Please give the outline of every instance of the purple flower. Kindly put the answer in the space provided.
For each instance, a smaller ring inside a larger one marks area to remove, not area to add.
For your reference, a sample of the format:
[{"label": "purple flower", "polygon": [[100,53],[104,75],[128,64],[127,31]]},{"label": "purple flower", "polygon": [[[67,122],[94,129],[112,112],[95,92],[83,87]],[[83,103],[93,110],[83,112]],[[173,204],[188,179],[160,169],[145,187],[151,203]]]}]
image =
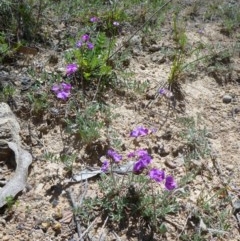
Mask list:
[{"label": "purple flower", "polygon": [[177,183],[176,182],[172,176],[168,176],[166,177],[165,186],[167,190],[172,190],[176,188],[177,187]]},{"label": "purple flower", "polygon": [[101,168],[101,171],[106,172],[108,171],[109,167],[109,162],[110,161],[106,160],[105,161],[104,160]]},{"label": "purple flower", "polygon": [[54,86],[50,89],[56,94],[57,98],[65,100],[70,96],[71,87],[72,88],[70,84],[64,83],[62,83],[58,85],[52,85]]},{"label": "purple flower", "polygon": [[130,152],[127,156],[128,158],[132,158],[135,157],[135,152]]},{"label": "purple flower", "polygon": [[71,64],[68,64],[66,68],[66,70],[67,76],[68,76],[76,72],[78,68],[77,64],[73,64],[75,63]]},{"label": "purple flower", "polygon": [[114,26],[119,26],[120,25],[119,22],[115,21],[113,23]]},{"label": "purple flower", "polygon": [[87,45],[88,49],[92,50],[94,48],[94,44],[90,42],[88,42]]},{"label": "purple flower", "polygon": [[130,153],[130,157],[133,157],[137,155],[139,159],[138,160],[134,165],[133,168],[133,172],[136,174],[140,174],[143,170],[145,168],[151,163],[152,159],[152,157],[148,154],[149,153],[145,150],[140,149],[140,150],[133,152],[135,153]]},{"label": "purple flower", "polygon": [[150,163],[152,159],[151,157],[146,150],[140,149],[140,150],[133,152],[132,152],[128,154],[128,158],[132,158],[137,156],[139,159],[137,160],[142,160],[147,164],[149,164]]},{"label": "purple flower", "polygon": [[136,153],[138,157],[142,157],[146,155],[149,155],[147,151],[143,149],[141,149],[135,152]]},{"label": "purple flower", "polygon": [[157,182],[161,182],[163,181],[165,177],[165,173],[164,170],[161,170],[154,168],[150,170],[149,174],[150,178],[156,181]]},{"label": "purple flower", "polygon": [[204,34],[204,30],[203,29],[199,29],[198,32],[200,34]]},{"label": "purple flower", "polygon": [[94,16],[90,18],[90,21],[94,23],[94,22],[98,22],[99,20],[99,18],[95,16]]},{"label": "purple flower", "polygon": [[131,152],[128,154],[128,158],[132,158],[137,156],[138,157],[142,159],[150,159],[151,161],[151,157],[146,150],[140,149],[141,150],[136,150],[138,151]]},{"label": "purple flower", "polygon": [[85,42],[89,41],[90,40],[90,36],[88,34],[84,34],[82,37],[82,41]]},{"label": "purple flower", "polygon": [[122,156],[112,149],[110,149],[107,151],[107,155],[112,158],[115,162],[118,162],[122,160]]},{"label": "purple flower", "polygon": [[165,88],[161,88],[159,91],[160,94],[168,98],[169,98],[173,97],[173,93],[169,90]]},{"label": "purple flower", "polygon": [[76,47],[80,48],[81,46],[82,48],[83,42],[82,41],[78,41],[76,44]]},{"label": "purple flower", "polygon": [[159,91],[160,94],[163,95],[166,93],[166,89],[165,88],[161,88]]},{"label": "purple flower", "polygon": [[145,155],[141,156],[139,160],[140,160],[146,165],[150,164],[152,160],[151,156],[147,154],[148,155]]},{"label": "purple flower", "polygon": [[144,136],[148,134],[148,129],[143,127],[136,127],[130,134],[131,138],[132,137]]},{"label": "purple flower", "polygon": [[133,172],[136,174],[140,174],[144,169],[145,167],[146,169],[146,164],[141,160],[140,160],[136,162],[133,167]]}]

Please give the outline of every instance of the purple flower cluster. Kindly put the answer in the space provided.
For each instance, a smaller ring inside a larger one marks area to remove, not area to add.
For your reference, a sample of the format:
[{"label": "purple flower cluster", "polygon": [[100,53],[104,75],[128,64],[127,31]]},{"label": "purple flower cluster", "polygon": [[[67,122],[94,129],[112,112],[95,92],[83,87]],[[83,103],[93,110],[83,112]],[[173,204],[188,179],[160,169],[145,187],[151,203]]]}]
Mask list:
[{"label": "purple flower cluster", "polygon": [[77,64],[73,63],[72,64],[68,64],[66,68],[66,72],[67,76],[69,76],[74,73],[78,70],[78,68]]},{"label": "purple flower cluster", "polygon": [[135,174],[139,174],[142,173],[143,170],[151,163],[152,159],[152,157],[148,154],[149,153],[145,150],[140,149],[140,150],[134,152],[129,154],[128,157],[136,157],[137,159],[137,160],[134,165],[133,167],[133,171]]},{"label": "purple flower cluster", "polygon": [[117,163],[121,161],[122,160],[122,156],[112,149],[109,149],[107,152],[107,156],[113,159],[115,163],[116,162]]},{"label": "purple flower cluster", "polygon": [[92,50],[94,48],[94,44],[91,42],[90,41],[90,36],[89,34],[85,34],[81,37],[81,41],[80,39],[76,44],[76,47],[79,48],[84,47],[82,46],[86,46],[89,50]]},{"label": "purple flower cluster", "polygon": [[99,18],[95,16],[94,16],[90,18],[90,22],[95,23],[95,22],[99,22]]},{"label": "purple flower cluster", "polygon": [[164,170],[161,170],[154,168],[152,169],[151,169],[149,173],[149,177],[157,182],[161,182],[165,179],[165,188],[168,190],[172,190],[176,188],[177,186],[177,184],[173,177],[171,176],[170,175],[165,178],[165,173]]},{"label": "purple flower cluster", "polygon": [[[107,152],[107,156],[110,158],[116,163],[120,162],[122,160],[122,156],[115,151],[116,150],[110,149]],[[104,160],[101,168],[101,171],[106,172],[108,171],[110,164],[111,163],[107,160],[105,160],[105,162]]]},{"label": "purple flower cluster", "polygon": [[101,169],[102,172],[107,172],[109,168],[110,163],[108,162],[110,161],[107,160],[103,161],[103,163]]},{"label": "purple flower cluster", "polygon": [[141,126],[137,127],[131,131],[130,136],[133,137],[145,136],[146,135],[149,133],[148,129]]},{"label": "purple flower cluster", "polygon": [[54,86],[50,89],[56,94],[57,98],[65,100],[70,96],[70,92],[72,87],[71,84],[66,83],[62,83],[58,84],[52,85]]}]

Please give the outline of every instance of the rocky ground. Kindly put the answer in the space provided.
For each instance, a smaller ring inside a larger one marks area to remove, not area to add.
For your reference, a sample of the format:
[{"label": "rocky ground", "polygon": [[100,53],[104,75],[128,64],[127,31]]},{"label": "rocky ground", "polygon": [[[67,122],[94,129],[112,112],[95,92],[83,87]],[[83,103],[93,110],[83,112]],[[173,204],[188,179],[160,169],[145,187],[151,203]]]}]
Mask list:
[{"label": "rocky ground", "polygon": [[[12,64],[2,64],[0,79],[1,84],[12,82],[16,89],[12,102],[8,101],[20,124],[22,145],[33,157],[25,189],[18,195],[17,201],[11,209],[2,208],[0,220],[0,241],[14,240],[18,241],[35,240],[79,240],[79,229],[84,236],[83,240],[240,240],[239,235],[240,219],[239,214],[240,174],[238,161],[240,154],[240,137],[239,133],[240,113],[239,87],[240,77],[239,27],[229,35],[225,34],[220,20],[204,21],[201,14],[186,20],[186,33],[189,48],[201,43],[207,46],[200,54],[211,54],[212,58],[206,67],[205,59],[187,70],[181,75],[180,81],[183,98],[172,100],[158,94],[159,88],[166,87],[172,63],[171,52],[174,47],[172,36],[172,22],[170,17],[166,18],[165,24],[161,29],[149,34],[149,38],[141,31],[129,40],[130,32],[126,31],[119,37],[116,48],[127,42],[129,46],[124,50],[129,52],[125,69],[116,71],[119,81],[135,81],[135,87],[130,89],[126,87],[116,90],[108,90],[102,94],[106,104],[111,110],[111,124],[104,130],[96,141],[88,145],[79,145],[65,130],[64,117],[67,111],[65,102],[57,101],[51,92],[48,83],[53,80],[47,75],[64,77],[65,65],[62,52],[52,48],[30,47],[33,52],[22,49]],[[168,231],[164,234],[150,234],[141,229],[140,224],[130,224],[122,229],[108,226],[108,220],[97,216],[89,223],[78,222],[72,210],[82,197],[93,197],[100,195],[97,184],[98,177],[89,178],[87,182],[70,182],[72,176],[65,163],[48,159],[47,153],[52,153],[58,158],[60,153],[75,154],[75,160],[73,164],[73,174],[77,174],[87,166],[101,168],[100,158],[105,155],[110,143],[118,144],[120,153],[124,155],[136,148],[136,143],[128,136],[133,128],[143,125],[152,131],[151,135],[140,142],[139,147],[150,150],[156,167],[163,168],[169,173],[175,176],[179,184],[176,194],[180,208],[177,214],[166,216],[165,223]],[[32,111],[32,107],[27,100],[29,91],[38,92],[39,96],[45,93],[49,94],[50,107],[37,118]],[[58,34],[77,30],[61,25],[52,33],[56,46],[60,48],[62,39]],[[8,181],[13,173],[1,162],[1,179]],[[194,144],[201,157],[196,160],[190,153],[190,144]],[[183,16],[188,16],[190,7],[184,9]],[[220,53],[228,49],[231,54],[226,56]],[[186,63],[192,60],[194,56],[188,56]],[[29,69],[33,70],[35,75],[29,76]],[[134,74],[129,77],[123,74],[128,72]],[[184,182],[180,180],[187,177],[189,181]],[[41,76],[46,72],[46,80]]]}]

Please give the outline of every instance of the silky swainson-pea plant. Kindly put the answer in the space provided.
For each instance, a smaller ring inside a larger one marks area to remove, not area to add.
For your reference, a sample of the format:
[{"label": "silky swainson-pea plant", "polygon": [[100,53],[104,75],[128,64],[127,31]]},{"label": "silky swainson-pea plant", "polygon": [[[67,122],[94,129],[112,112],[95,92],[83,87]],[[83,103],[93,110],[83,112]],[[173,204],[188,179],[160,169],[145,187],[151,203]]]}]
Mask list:
[{"label": "silky swainson-pea plant", "polygon": [[165,179],[165,188],[168,190],[172,190],[176,188],[177,188],[177,184],[173,177],[171,176],[170,175],[165,178],[165,171],[163,170],[155,169],[157,168],[153,168],[149,171],[149,175],[150,179],[151,179],[159,183],[163,182]]},{"label": "silky swainson-pea plant", "polygon": [[109,149],[107,152],[107,156],[110,157],[113,161],[117,163],[121,161],[122,160],[122,156],[112,149]]},{"label": "silky swainson-pea plant", "polygon": [[103,163],[101,169],[102,172],[107,172],[109,168],[110,164],[108,160],[107,160],[103,161]]},{"label": "silky swainson-pea plant", "polygon": [[70,92],[72,88],[71,84],[67,83],[59,83],[61,84],[57,84],[53,85],[51,89],[59,99],[66,100],[69,98],[70,94]]},{"label": "silky swainson-pea plant", "polygon": [[146,150],[140,149],[140,150],[133,152],[129,153],[128,156],[130,158],[135,158],[137,161],[134,163],[133,168],[133,173],[138,174],[142,173],[145,168],[151,163],[152,159],[152,158],[148,153]]},{"label": "silky swainson-pea plant", "polygon": [[149,130],[148,129],[141,126],[137,127],[131,131],[130,136],[133,137],[146,136],[149,132]]},{"label": "silky swainson-pea plant", "polygon": [[163,181],[165,177],[165,173],[164,170],[161,170],[154,168],[150,170],[149,175],[151,179],[155,180],[155,181],[160,183],[161,182]]},{"label": "silky swainson-pea plant", "polygon": [[[109,217],[110,221],[119,222],[122,220],[126,220],[131,217],[143,219],[155,228],[161,225],[162,219],[167,213],[171,213],[176,210],[177,212],[177,204],[174,197],[174,192],[169,192],[177,188],[177,183],[173,176],[166,174],[165,170],[156,168],[150,166],[155,163],[149,149],[137,149],[125,155],[121,153],[121,155],[115,150],[113,148],[109,148],[101,167],[101,180],[99,183],[99,190],[101,193],[101,197],[97,197],[95,201],[102,212]],[[148,129],[141,127],[137,127],[132,132],[134,137],[143,136],[148,134]],[[165,187],[163,191],[155,191],[156,185],[152,185],[156,182],[161,188],[162,184]]]},{"label": "silky swainson-pea plant", "polygon": [[[96,83],[101,80],[99,85],[101,88],[103,84],[105,86],[110,83],[108,81],[111,77],[112,72],[112,68],[109,64],[108,58],[114,45],[114,41],[107,38],[104,33],[95,31],[95,27],[92,27],[94,30],[84,34],[81,37],[75,41],[75,47],[71,50],[67,52],[66,56],[68,60],[74,59],[75,64],[71,64],[67,65],[67,76],[71,76],[74,72],[75,80],[85,86],[84,83]],[[89,19],[92,24],[98,21],[96,17]]]},{"label": "silky swainson-pea plant", "polygon": [[173,177],[171,176],[167,176],[165,180],[165,186],[167,190],[172,190],[176,188],[177,188],[177,184]]},{"label": "silky swainson-pea plant", "polygon": [[77,64],[73,63],[72,64],[68,64],[66,68],[66,72],[67,76],[71,76],[70,75],[75,73],[78,69],[78,68]]}]

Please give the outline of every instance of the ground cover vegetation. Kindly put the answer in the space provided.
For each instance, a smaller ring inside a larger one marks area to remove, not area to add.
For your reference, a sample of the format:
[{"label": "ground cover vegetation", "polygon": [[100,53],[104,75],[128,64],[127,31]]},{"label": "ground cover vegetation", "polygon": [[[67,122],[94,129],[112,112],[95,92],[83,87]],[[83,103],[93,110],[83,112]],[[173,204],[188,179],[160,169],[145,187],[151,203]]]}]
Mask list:
[{"label": "ground cover vegetation", "polygon": [[[240,52],[240,3],[236,1],[179,1],[175,0],[129,1],[39,0],[1,0],[0,8],[0,100],[9,104],[19,121],[23,145],[28,149],[33,158],[26,189],[17,197],[9,196],[1,212],[0,227],[2,240],[199,240],[238,240],[240,224],[239,189],[239,170],[237,162],[239,154],[239,114]],[[1,187],[11,177],[5,164],[0,162]]]}]

